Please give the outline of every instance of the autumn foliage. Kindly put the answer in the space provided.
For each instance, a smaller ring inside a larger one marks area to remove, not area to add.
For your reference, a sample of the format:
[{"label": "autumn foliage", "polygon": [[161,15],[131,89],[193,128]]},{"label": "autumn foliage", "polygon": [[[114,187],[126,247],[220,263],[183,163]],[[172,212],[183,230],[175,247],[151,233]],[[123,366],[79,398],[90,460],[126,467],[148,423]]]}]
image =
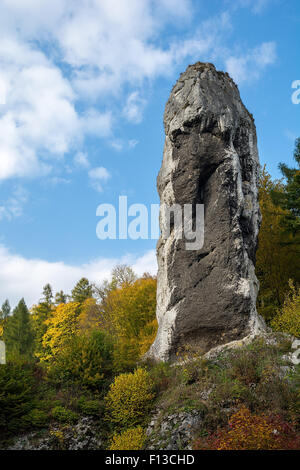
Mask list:
[{"label": "autumn foliage", "polygon": [[282,307],[274,318],[271,323],[272,328],[276,331],[280,331],[288,333],[296,337],[300,337],[300,287],[296,288],[293,282],[290,279],[289,283],[290,291],[286,295],[284,303]]},{"label": "autumn foliage", "polygon": [[239,410],[231,416],[227,428],[221,429],[216,433],[208,437],[197,440],[194,444],[194,450],[276,450],[295,450],[299,448],[300,444],[300,438],[296,433],[293,426],[289,423],[285,422],[280,416],[264,415],[266,414],[258,415],[252,414],[246,406],[241,406]]},{"label": "autumn foliage", "polygon": [[114,381],[111,385],[108,393],[105,399],[108,419],[113,422],[118,424],[121,428],[133,426],[139,424],[144,420],[152,406],[154,395],[153,389],[154,385],[149,373],[144,368],[137,368],[134,373],[122,374],[116,377]]},{"label": "autumn foliage", "polygon": [[136,426],[138,427],[128,429],[119,434],[114,434],[112,438],[109,450],[115,451],[118,450],[142,450],[146,437],[145,430],[140,426]]},{"label": "autumn foliage", "polygon": [[[260,283],[260,287],[258,299],[258,311],[269,323],[276,315],[278,310],[283,304],[285,297],[289,291],[289,280],[292,279],[296,284],[300,282],[299,257],[300,259],[300,241],[285,229],[284,222],[290,215],[289,211],[274,203],[272,193],[280,194],[284,194],[284,186],[281,180],[273,180],[265,167],[261,172],[259,194],[260,207],[262,215],[262,223],[260,228],[258,250],[256,256],[256,274]],[[297,314],[300,315],[299,309]]]}]

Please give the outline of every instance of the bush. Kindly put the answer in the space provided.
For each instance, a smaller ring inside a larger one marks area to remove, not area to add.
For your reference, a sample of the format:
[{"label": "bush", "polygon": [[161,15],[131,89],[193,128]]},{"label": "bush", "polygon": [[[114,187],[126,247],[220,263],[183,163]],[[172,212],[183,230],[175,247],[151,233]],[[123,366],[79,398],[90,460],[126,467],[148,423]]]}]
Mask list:
[{"label": "bush", "polygon": [[113,351],[113,347],[112,343],[104,331],[94,331],[88,335],[75,336],[57,356],[56,361],[50,369],[50,375],[53,380],[65,383],[67,382],[82,385],[93,388],[98,388],[103,386],[104,381],[112,374]]},{"label": "bush", "polygon": [[109,450],[117,451],[118,450],[142,450],[146,437],[144,429],[140,426],[129,429],[124,431],[120,434],[115,434],[112,439]]},{"label": "bush", "polygon": [[59,422],[62,423],[71,423],[75,422],[78,418],[77,414],[69,410],[62,406],[57,406],[52,409],[51,413],[53,418]]},{"label": "bush", "polygon": [[289,282],[290,290],[289,294],[286,296],[283,307],[281,309],[272,321],[271,325],[274,330],[277,331],[285,332],[297,337],[300,337],[300,287],[296,288],[291,280]]},{"label": "bush", "polygon": [[0,365],[0,436],[3,437],[19,432],[25,429],[29,423],[26,423],[25,417],[29,414],[34,407],[34,401],[33,403],[35,381],[34,376],[34,370],[33,366],[22,364],[13,364],[9,363],[5,365]]},{"label": "bush", "polygon": [[118,424],[122,427],[134,426],[142,423],[151,408],[154,397],[153,388],[153,383],[148,372],[142,368],[138,368],[134,373],[122,374],[115,378],[114,384],[111,384],[110,389],[105,399],[106,403],[107,415],[108,420]]},{"label": "bush", "polygon": [[27,423],[29,427],[40,428],[46,427],[48,423],[49,419],[48,420],[48,415],[45,411],[38,409],[32,409],[25,417],[24,416],[23,423]]},{"label": "bush", "polygon": [[246,407],[242,406],[236,413],[232,415],[227,428],[221,430],[207,438],[201,438],[194,443],[194,450],[204,450],[206,449],[215,450],[298,450],[300,443],[300,439],[297,435],[292,425],[282,420],[281,416],[252,415]]},{"label": "bush", "polygon": [[84,397],[81,397],[78,401],[78,407],[79,411],[85,415],[98,416],[101,414],[102,410],[101,403],[97,400],[89,400]]},{"label": "bush", "polygon": [[174,366],[173,368],[169,362],[155,362],[154,363],[148,362],[149,370],[150,375],[154,383],[154,389],[157,395],[169,388],[174,380]]}]

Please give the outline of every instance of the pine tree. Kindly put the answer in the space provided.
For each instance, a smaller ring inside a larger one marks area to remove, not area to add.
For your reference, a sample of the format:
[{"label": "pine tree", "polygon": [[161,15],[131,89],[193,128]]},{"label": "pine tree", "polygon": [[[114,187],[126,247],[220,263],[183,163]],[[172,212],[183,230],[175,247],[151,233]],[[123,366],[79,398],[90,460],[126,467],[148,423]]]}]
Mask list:
[{"label": "pine tree", "polygon": [[280,205],[283,209],[289,211],[282,220],[282,224],[285,229],[295,237],[296,235],[300,234],[300,138],[298,138],[295,143],[294,158],[298,168],[291,168],[283,163],[278,164],[286,183],[283,192],[273,191],[272,196],[273,201],[276,205]]},{"label": "pine tree", "polygon": [[34,335],[31,327],[30,314],[25,302],[22,298],[13,312],[13,315],[9,317],[4,329],[4,339],[6,344],[8,356],[11,358],[15,356],[29,359],[32,357],[34,342]]},{"label": "pine tree", "polygon": [[0,315],[1,318],[4,322],[7,319],[10,313],[11,309],[8,299],[6,299],[4,303],[3,303],[1,308]]},{"label": "pine tree", "polygon": [[49,307],[53,302],[53,293],[51,285],[48,282],[43,288],[43,296],[40,303],[44,303],[48,305]]},{"label": "pine tree", "polygon": [[42,352],[42,339],[47,330],[47,324],[46,322],[49,318],[54,307],[53,302],[53,293],[52,288],[50,284],[46,284],[43,288],[42,297],[39,304],[32,307],[31,311],[32,315],[32,323],[34,332],[35,340],[35,352],[37,356]]},{"label": "pine tree", "polygon": [[92,297],[93,295],[93,287],[86,278],[82,278],[76,285],[72,291],[72,298],[73,302],[77,302],[82,303],[87,299]]},{"label": "pine tree", "polygon": [[57,292],[55,296],[55,305],[63,304],[67,303],[68,297],[62,290],[58,292]]}]

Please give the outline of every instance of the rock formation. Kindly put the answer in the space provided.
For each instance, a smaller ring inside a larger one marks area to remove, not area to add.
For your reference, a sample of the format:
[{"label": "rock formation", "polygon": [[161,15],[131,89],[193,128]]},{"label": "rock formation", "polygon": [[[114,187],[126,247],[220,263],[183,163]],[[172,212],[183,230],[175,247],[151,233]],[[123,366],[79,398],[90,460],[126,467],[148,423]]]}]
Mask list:
[{"label": "rock formation", "polygon": [[[256,301],[258,286],[254,268],[256,248],[261,216],[258,201],[258,176],[259,162],[255,124],[252,116],[243,104],[237,87],[227,73],[217,71],[211,63],[197,63],[187,68],[173,88],[165,109],[164,124],[166,136],[162,166],[158,176],[158,187],[161,203],[167,205],[204,204],[204,246],[199,250],[186,250],[186,240],[178,238],[174,225],[168,238],[161,237],[157,246],[158,268],[157,315],[159,326],[157,336],[148,353],[148,357],[164,360],[172,360],[183,350],[196,348],[206,352],[217,346],[255,335],[264,325],[256,310]],[[161,227],[165,223],[161,214]]]}]

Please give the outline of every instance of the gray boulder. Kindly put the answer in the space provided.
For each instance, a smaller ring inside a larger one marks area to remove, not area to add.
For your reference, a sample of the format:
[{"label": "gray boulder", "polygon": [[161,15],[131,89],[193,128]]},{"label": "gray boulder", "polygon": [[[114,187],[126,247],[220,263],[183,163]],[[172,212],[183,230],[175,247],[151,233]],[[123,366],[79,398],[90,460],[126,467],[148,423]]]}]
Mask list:
[{"label": "gray boulder", "polygon": [[[163,360],[174,360],[184,349],[206,352],[221,345],[251,337],[265,328],[256,310],[258,283],[255,273],[255,256],[261,218],[258,201],[258,181],[259,161],[254,120],[243,104],[237,87],[227,73],[217,71],[213,65],[208,63],[197,63],[189,67],[180,77],[173,89],[166,105],[164,117],[165,143],[162,166],[158,176],[158,188],[161,204],[166,206],[192,204],[195,226],[196,204],[204,204],[204,245],[198,249],[187,249],[186,239],[178,237],[177,226],[171,220],[171,232],[167,238],[161,237],[157,246],[158,270],[157,315],[159,326],[156,339],[148,353],[148,357]],[[166,225],[165,215],[161,214],[160,222],[162,230]]]}]

